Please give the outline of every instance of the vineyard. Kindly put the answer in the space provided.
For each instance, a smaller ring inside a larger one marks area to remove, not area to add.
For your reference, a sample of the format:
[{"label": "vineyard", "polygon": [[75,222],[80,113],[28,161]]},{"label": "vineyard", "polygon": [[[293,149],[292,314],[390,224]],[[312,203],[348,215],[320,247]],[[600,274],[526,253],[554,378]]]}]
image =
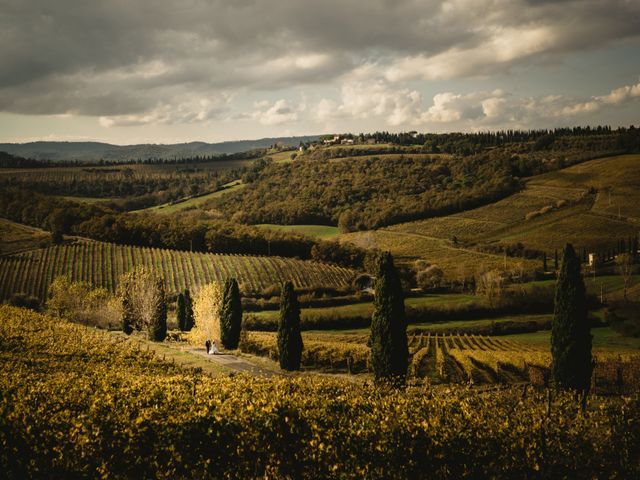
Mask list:
[{"label": "vineyard", "polygon": [[[520,383],[529,383],[543,386],[547,384],[551,360],[549,348],[516,341],[495,336],[419,333],[411,333],[408,340],[411,356],[409,376],[416,379],[427,379],[432,384],[469,384],[476,385]],[[312,333],[302,332],[304,347],[301,365],[308,368],[329,371],[360,373],[370,371],[369,348],[366,344],[368,336],[358,334]],[[640,390],[640,354],[636,352],[625,353],[600,349],[594,351],[596,362],[593,379],[593,388],[599,392],[618,393]],[[268,332],[249,332],[243,336],[240,348],[246,352],[277,359],[276,334]]]},{"label": "vineyard", "polygon": [[211,378],[200,371],[166,363],[125,338],[25,310],[0,305],[0,413],[0,469],[6,478],[297,478],[385,479],[428,478],[591,478],[594,471],[601,478],[639,478],[640,400],[637,395],[619,398],[596,397],[590,402],[584,415],[572,394],[554,394],[549,404],[545,394],[531,389],[524,397],[518,387],[480,394],[465,387],[429,388],[411,386],[403,390],[379,389],[372,385],[306,374],[300,377],[263,379],[240,375]]},{"label": "vineyard", "polygon": [[66,276],[73,281],[84,281],[114,292],[119,276],[138,265],[143,265],[162,272],[168,293],[176,293],[186,288],[195,289],[204,284],[236,277],[244,292],[257,292],[286,280],[292,280],[295,286],[300,288],[316,286],[342,286],[349,283],[355,272],[329,264],[279,257],[266,257],[185,252],[163,249],[124,246],[99,242],[88,241],[68,245],[56,246],[0,257],[0,299],[7,299],[14,293],[23,292],[45,300],[50,282],[57,276]]}]

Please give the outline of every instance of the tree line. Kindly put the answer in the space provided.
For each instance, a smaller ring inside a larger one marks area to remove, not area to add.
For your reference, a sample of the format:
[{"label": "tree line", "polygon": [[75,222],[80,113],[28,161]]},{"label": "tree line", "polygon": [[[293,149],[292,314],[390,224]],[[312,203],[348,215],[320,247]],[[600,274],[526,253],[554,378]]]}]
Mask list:
[{"label": "tree line", "polygon": [[49,230],[58,241],[66,234],[73,234],[111,243],[198,252],[223,253],[282,256],[333,263],[351,268],[360,269],[367,267],[376,253],[350,244],[342,244],[336,241],[323,241],[297,234],[268,229],[263,229],[222,220],[203,220],[194,215],[164,216],[149,214],[120,213],[104,206],[93,204],[81,204],[58,197],[53,197],[15,188],[0,189],[0,216],[21,223]]}]

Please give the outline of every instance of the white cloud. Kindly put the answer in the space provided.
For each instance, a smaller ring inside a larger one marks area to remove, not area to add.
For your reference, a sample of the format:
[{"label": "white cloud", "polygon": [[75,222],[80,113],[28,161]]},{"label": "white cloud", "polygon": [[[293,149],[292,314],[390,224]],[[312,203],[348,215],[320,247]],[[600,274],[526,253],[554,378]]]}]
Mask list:
[{"label": "white cloud", "polygon": [[383,121],[390,126],[417,127],[436,127],[440,125],[449,125],[451,129],[472,130],[486,128],[526,128],[530,125],[538,125],[559,120],[565,123],[578,119],[583,115],[605,108],[612,108],[640,98],[640,83],[615,89],[606,95],[593,97],[588,101],[557,95],[550,95],[539,97],[517,97],[501,89],[465,93],[443,92],[434,94],[431,105],[425,105],[419,93],[406,89],[395,89],[392,84],[380,80],[371,84],[351,83],[342,87],[340,103],[327,99],[322,99],[315,108],[316,120],[325,122],[332,119],[345,118],[356,119],[375,118]]},{"label": "white cloud", "polygon": [[272,104],[267,101],[256,102],[255,106],[256,110],[252,114],[252,118],[257,119],[261,125],[281,125],[293,123],[298,120],[298,112],[304,109],[303,105],[296,109],[291,106],[287,100],[283,99],[280,99]]}]

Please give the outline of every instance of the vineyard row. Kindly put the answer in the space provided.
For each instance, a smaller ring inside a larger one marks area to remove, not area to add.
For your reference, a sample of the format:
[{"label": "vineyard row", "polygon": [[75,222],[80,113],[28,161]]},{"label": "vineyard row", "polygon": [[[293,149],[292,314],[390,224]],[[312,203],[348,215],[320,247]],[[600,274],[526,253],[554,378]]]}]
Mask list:
[{"label": "vineyard row", "polygon": [[49,285],[56,276],[66,276],[73,281],[85,281],[95,286],[115,291],[119,277],[136,266],[141,265],[154,269],[162,273],[168,293],[175,293],[187,288],[194,290],[207,283],[224,281],[228,277],[236,277],[244,292],[256,292],[286,280],[291,280],[297,288],[311,287],[320,285],[338,287],[346,284],[352,279],[354,271],[329,264],[278,257],[266,257],[185,252],[163,249],[126,246],[89,241],[80,243],[34,250],[0,258],[0,300],[8,299],[13,293],[22,292],[45,300]]}]

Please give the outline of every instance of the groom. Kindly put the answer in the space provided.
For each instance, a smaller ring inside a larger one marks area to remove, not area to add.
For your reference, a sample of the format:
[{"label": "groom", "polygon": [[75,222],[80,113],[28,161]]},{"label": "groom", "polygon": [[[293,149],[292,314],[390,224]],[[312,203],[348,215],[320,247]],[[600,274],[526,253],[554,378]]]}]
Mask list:
[{"label": "groom", "polygon": [[211,342],[210,340],[206,340],[205,344],[206,348],[207,355],[208,354],[209,354],[211,347]]}]

